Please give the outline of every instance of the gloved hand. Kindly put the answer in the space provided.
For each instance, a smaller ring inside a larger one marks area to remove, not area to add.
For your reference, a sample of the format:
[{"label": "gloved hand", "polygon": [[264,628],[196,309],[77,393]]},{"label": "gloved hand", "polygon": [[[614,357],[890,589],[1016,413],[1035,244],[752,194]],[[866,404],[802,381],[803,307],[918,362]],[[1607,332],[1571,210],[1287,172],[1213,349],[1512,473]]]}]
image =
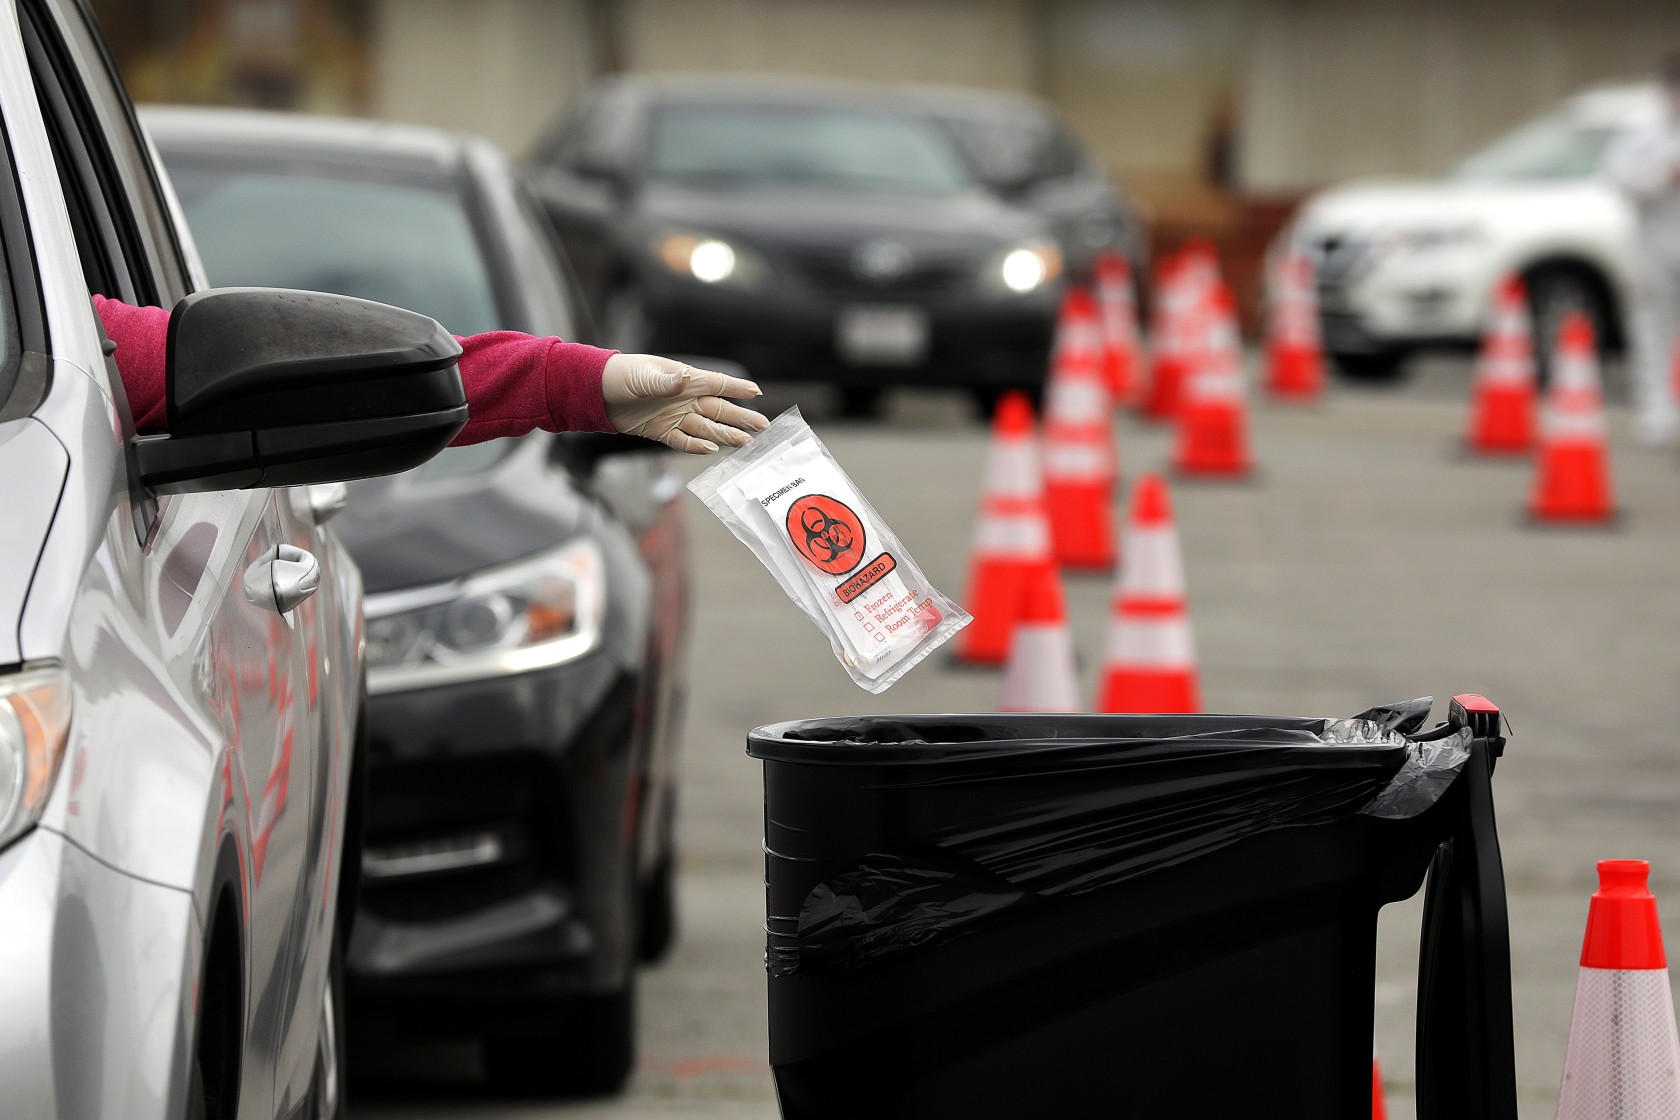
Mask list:
[{"label": "gloved hand", "polygon": [[681,362],[652,355],[615,354],[605,364],[602,389],[607,416],[619,432],[642,436],[688,454],[709,454],[721,446],[740,447],[770,422],[760,413],[730,403],[723,398],[752,398],[763,392],[755,383],[715,372],[696,369]]}]

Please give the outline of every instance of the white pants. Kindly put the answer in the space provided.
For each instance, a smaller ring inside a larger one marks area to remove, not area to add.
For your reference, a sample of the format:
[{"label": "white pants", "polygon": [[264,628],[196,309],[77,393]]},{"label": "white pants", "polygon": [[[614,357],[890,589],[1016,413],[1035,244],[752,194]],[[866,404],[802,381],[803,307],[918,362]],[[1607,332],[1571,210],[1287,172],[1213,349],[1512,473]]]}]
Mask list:
[{"label": "white pants", "polygon": [[1673,385],[1675,340],[1680,331],[1680,258],[1642,245],[1636,264],[1634,304],[1631,310],[1631,346],[1633,399],[1640,431],[1651,437],[1672,435],[1678,419]]}]

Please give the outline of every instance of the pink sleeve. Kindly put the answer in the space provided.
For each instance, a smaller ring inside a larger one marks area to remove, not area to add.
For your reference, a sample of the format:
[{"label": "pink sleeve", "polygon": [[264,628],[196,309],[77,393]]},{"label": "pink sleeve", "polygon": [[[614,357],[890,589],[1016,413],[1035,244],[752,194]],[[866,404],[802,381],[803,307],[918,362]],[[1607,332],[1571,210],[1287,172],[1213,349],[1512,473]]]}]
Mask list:
[{"label": "pink sleeve", "polygon": [[138,433],[154,433],[166,430],[165,374],[169,312],[159,307],[135,307],[94,294],[93,302],[107,336],[116,346],[114,358]]},{"label": "pink sleeve", "polygon": [[[453,446],[524,434],[533,430],[614,432],[606,414],[602,391],[603,367],[615,351],[510,331],[485,333],[460,339],[463,351],[459,364],[469,408],[469,421],[453,442]],[[154,307],[135,307],[94,295],[94,304],[108,337],[116,344],[115,359],[139,433],[166,431],[165,372],[169,311]]]},{"label": "pink sleeve", "polygon": [[504,330],[460,338],[464,353],[459,364],[468,399],[470,419],[451,445],[469,444],[504,436],[522,435],[532,430],[607,432],[615,430],[606,415],[601,385],[605,364],[615,351]]}]

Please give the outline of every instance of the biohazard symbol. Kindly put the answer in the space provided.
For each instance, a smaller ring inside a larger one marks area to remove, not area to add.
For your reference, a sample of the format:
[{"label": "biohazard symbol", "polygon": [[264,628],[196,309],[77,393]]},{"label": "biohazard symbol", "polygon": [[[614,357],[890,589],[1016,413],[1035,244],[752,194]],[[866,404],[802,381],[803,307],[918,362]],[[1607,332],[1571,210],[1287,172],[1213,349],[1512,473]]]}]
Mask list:
[{"label": "biohazard symbol", "polygon": [[856,513],[840,501],[826,495],[810,494],[792,503],[787,516],[787,531],[795,548],[822,571],[843,576],[861,564],[866,544],[865,530]]}]

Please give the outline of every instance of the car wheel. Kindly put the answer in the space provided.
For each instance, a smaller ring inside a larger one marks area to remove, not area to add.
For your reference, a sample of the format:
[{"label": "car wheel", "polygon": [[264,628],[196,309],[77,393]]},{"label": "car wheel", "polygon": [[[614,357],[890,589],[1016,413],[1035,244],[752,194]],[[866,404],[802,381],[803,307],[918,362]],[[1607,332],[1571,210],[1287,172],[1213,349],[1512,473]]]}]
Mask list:
[{"label": "car wheel", "polygon": [[347,1038],[345,1030],[343,983],[343,952],[341,939],[334,936],[329,976],[318,1035],[316,1065],[310,1093],[310,1107],[307,1114],[315,1120],[340,1120],[346,1114],[345,1099],[345,1073],[347,1066]]},{"label": "car wheel", "polygon": [[594,1096],[615,1094],[622,1089],[634,1066],[636,1047],[636,991],[633,976],[622,991],[573,999],[555,1008],[552,1025],[516,1035],[494,1036],[485,1041],[485,1063],[490,1079],[501,1088],[518,1093],[545,1096]]},{"label": "car wheel", "polygon": [[650,349],[652,330],[643,299],[634,288],[624,285],[613,290],[606,299],[602,317],[602,325],[606,348],[628,353],[644,353]]},{"label": "car wheel", "polygon": [[1549,382],[1552,354],[1560,327],[1565,317],[1575,311],[1582,311],[1591,322],[1600,352],[1604,347],[1607,318],[1602,301],[1591,279],[1581,271],[1568,268],[1549,267],[1536,270],[1526,278],[1533,332],[1537,372],[1543,385]]},{"label": "car wheel", "polygon": [[874,418],[879,414],[882,391],[875,387],[845,386],[839,390],[839,411],[844,418],[865,420]]},{"label": "car wheel", "polygon": [[640,926],[638,943],[639,957],[643,962],[652,963],[664,960],[675,942],[678,911],[675,839],[667,839],[665,850],[648,881],[643,885],[639,917]]},{"label": "car wheel", "polygon": [[1346,379],[1369,382],[1392,382],[1400,380],[1405,371],[1406,351],[1396,348],[1387,348],[1368,352],[1341,352],[1331,355],[1336,367]]}]

